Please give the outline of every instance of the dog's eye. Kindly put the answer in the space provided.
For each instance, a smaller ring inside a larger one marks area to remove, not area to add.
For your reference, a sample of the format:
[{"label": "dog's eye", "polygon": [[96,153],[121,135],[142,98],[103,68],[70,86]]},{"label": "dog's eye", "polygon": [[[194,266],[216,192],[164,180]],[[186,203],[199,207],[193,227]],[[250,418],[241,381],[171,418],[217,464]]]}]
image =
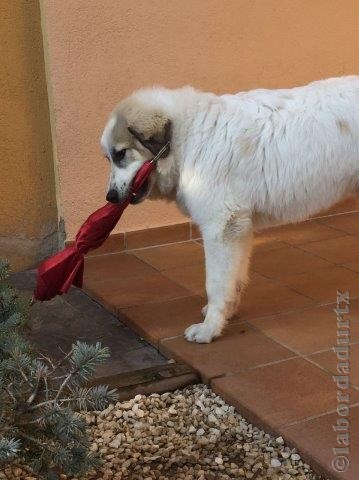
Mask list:
[{"label": "dog's eye", "polygon": [[123,149],[118,151],[114,150],[113,149],[112,156],[113,160],[115,164],[119,164],[123,159],[126,153],[126,149]]}]

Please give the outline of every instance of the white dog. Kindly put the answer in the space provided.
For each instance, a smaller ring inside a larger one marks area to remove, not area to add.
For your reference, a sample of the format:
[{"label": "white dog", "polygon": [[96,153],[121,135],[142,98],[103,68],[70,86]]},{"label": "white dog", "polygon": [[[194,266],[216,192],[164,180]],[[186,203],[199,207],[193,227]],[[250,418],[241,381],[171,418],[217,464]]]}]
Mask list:
[{"label": "white dog", "polygon": [[226,321],[237,310],[239,293],[246,284],[253,230],[268,225],[301,221],[329,207],[344,198],[359,192],[359,75],[315,82],[303,87],[283,90],[255,90],[234,95],[219,96],[198,91],[190,87],[172,90],[159,87],[140,90],[121,102],[111,115],[104,130],[101,141],[105,156],[112,162],[107,201],[120,202],[127,194],[133,178],[139,167],[168,141],[170,145],[158,163],[158,168],[132,203],[140,202],[152,191],[168,199],[176,199],[179,205],[198,225],[203,236],[206,262],[206,285],[208,304],[203,310],[205,320],[188,328],[185,333],[187,340],[205,343],[220,335]]}]

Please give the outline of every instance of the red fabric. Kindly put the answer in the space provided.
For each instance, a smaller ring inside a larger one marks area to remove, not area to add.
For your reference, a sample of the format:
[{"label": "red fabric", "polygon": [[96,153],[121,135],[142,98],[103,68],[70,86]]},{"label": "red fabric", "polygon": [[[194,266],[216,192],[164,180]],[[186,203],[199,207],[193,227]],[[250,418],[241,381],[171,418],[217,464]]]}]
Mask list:
[{"label": "red fabric", "polygon": [[84,256],[89,250],[97,248],[106,240],[117,223],[126,207],[128,206],[132,195],[137,193],[140,188],[147,179],[151,173],[156,167],[156,163],[151,161],[146,161],[136,174],[129,196],[123,203],[119,204],[108,203],[90,215],[81,227],[76,236],[74,244],[68,247],[44,261],[39,266],[37,272],[37,284],[34,293],[34,298],[41,301],[48,300],[59,294],[66,293],[72,285],[82,287],[83,280],[84,260]]}]

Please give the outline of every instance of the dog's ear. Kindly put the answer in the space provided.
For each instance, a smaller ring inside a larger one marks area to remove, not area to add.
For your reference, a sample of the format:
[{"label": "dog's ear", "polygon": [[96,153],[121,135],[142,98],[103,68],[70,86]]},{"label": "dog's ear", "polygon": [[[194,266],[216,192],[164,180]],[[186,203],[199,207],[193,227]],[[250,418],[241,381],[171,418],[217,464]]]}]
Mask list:
[{"label": "dog's ear", "polygon": [[162,159],[168,156],[170,152],[171,129],[172,125],[170,120],[167,120],[162,130],[150,136],[146,139],[145,135],[137,130],[133,127],[129,126],[128,131],[146,148],[155,156],[168,142],[168,146],[161,156]]}]

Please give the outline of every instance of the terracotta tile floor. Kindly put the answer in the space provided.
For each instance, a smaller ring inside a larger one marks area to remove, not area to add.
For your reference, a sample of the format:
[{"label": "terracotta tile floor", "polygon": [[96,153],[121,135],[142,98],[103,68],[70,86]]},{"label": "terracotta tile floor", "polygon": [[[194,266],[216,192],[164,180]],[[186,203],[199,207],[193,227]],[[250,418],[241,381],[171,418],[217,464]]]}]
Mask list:
[{"label": "terracotta tile floor", "polygon": [[[86,260],[85,287],[90,294],[113,311],[126,318],[129,325],[167,356],[188,363],[196,369],[207,383],[253,422],[283,436],[301,451],[310,462],[329,477],[355,480],[359,479],[359,212],[345,214],[341,213],[294,225],[267,230],[257,235],[251,269],[250,283],[243,297],[238,315],[231,320],[222,337],[207,345],[192,344],[185,341],[182,334],[186,327],[201,320],[201,307],[206,303],[203,247],[200,240],[183,242],[90,257]],[[337,373],[338,360],[332,348],[337,344],[337,320],[335,312],[337,290],[350,292],[350,387],[345,392],[350,394],[350,467],[345,473],[337,474],[332,466],[337,439],[333,426],[339,417],[337,411],[337,386],[332,377]]]}]

